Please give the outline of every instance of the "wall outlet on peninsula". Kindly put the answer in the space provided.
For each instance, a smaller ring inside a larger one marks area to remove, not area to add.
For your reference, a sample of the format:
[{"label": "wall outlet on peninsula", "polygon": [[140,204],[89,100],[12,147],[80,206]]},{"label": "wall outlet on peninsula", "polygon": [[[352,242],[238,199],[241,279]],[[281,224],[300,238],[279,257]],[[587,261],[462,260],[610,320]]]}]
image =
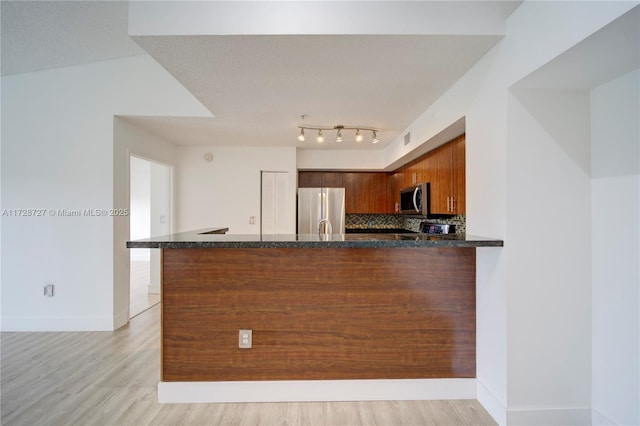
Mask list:
[{"label": "wall outlet on peninsula", "polygon": [[239,338],[238,347],[241,349],[248,349],[252,348],[252,330],[250,329],[240,329],[239,332]]}]

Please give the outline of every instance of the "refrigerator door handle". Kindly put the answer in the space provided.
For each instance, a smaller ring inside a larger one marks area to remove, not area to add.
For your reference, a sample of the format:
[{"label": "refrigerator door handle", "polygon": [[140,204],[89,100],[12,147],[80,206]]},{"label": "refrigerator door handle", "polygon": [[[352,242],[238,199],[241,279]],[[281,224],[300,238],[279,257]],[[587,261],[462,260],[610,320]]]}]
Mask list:
[{"label": "refrigerator door handle", "polygon": [[329,220],[325,218],[320,220],[318,226],[318,233],[321,234],[333,234],[332,226],[330,221]]}]

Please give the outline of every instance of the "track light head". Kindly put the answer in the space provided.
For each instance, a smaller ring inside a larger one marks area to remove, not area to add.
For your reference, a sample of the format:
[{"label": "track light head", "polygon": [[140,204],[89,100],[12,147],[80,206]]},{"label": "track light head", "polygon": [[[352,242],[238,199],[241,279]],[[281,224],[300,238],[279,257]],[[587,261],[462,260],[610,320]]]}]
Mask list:
[{"label": "track light head", "polygon": [[303,142],[305,141],[304,128],[301,128],[300,133],[298,136],[298,141]]},{"label": "track light head", "polygon": [[356,131],[355,137],[355,141],[358,142],[358,143],[363,141],[363,137],[358,128]]},{"label": "track light head", "polygon": [[322,130],[319,130],[318,132],[317,141],[318,143],[322,143],[324,142],[324,138],[322,134]]}]

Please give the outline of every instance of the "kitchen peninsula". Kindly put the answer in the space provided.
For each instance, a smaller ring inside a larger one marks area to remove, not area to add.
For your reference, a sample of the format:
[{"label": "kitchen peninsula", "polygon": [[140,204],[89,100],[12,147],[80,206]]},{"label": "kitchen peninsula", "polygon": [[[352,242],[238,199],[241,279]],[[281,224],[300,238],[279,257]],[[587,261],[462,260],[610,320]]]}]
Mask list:
[{"label": "kitchen peninsula", "polygon": [[[356,234],[240,235],[218,234],[209,229],[128,242],[127,248],[162,248],[162,359],[159,399],[168,402],[195,402],[241,400],[287,400],[342,399],[321,394],[305,395],[300,386],[294,385],[279,398],[260,384],[321,383],[382,380],[475,378],[475,252],[477,247],[502,247],[503,241],[465,235],[393,234]],[[239,348],[239,330],[252,330],[252,348]],[[251,382],[253,391],[231,392],[241,382]],[[199,384],[220,384],[207,394]],[[356,394],[346,399],[361,399]]]}]

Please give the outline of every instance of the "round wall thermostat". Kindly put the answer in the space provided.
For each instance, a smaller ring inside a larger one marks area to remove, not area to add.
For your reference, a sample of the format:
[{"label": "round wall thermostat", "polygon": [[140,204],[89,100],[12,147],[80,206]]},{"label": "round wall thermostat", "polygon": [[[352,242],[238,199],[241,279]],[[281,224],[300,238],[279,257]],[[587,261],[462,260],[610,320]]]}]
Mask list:
[{"label": "round wall thermostat", "polygon": [[204,154],[204,160],[207,162],[211,162],[213,159],[213,154],[209,152],[208,152]]}]

